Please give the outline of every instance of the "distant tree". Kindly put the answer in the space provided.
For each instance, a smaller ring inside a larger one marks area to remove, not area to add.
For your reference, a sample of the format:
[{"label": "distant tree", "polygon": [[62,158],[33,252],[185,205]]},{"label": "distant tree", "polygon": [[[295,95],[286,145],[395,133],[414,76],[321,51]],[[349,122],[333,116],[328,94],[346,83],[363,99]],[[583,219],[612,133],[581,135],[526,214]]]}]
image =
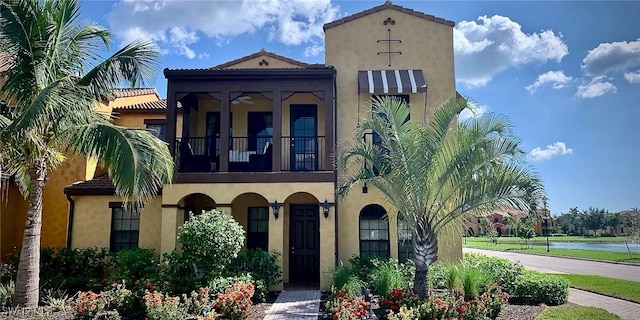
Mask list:
[{"label": "distant tree", "polygon": [[609,226],[610,228],[610,233],[612,234],[616,234],[618,229],[618,227],[622,222],[622,216],[620,212],[615,212],[617,213],[610,213],[605,216],[605,226]]},{"label": "distant tree", "polygon": [[517,226],[519,237],[525,241],[526,248],[530,248],[530,239],[534,238],[535,236],[535,230],[530,220],[526,220],[517,224],[519,225]]},{"label": "distant tree", "polygon": [[636,242],[640,245],[640,208],[633,208],[626,216],[626,224],[628,227],[628,232],[632,240]]},{"label": "distant tree", "polygon": [[479,219],[479,223],[484,235],[488,235],[494,225],[492,223],[488,217],[480,217]]},{"label": "distant tree", "polygon": [[597,231],[603,229],[605,225],[605,220],[606,210],[592,207],[589,207],[589,209],[584,211],[582,215],[583,219],[583,226],[588,230],[594,232],[594,235],[597,235]]},{"label": "distant tree", "polygon": [[511,216],[507,215],[503,217],[503,223],[504,225],[508,236],[511,236],[512,231],[515,221],[515,219]]},{"label": "distant tree", "polygon": [[555,218],[556,224],[562,231],[563,233],[568,234],[572,234],[574,233],[575,225],[572,220],[572,218],[570,214],[566,213],[567,214],[562,214]]}]

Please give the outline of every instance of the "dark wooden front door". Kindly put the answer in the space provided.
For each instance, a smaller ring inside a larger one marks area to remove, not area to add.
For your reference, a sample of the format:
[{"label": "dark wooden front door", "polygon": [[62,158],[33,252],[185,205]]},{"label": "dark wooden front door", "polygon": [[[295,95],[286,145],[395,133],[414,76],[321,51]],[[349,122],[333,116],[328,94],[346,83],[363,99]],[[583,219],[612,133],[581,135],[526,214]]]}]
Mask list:
[{"label": "dark wooden front door", "polygon": [[319,283],[320,263],[319,240],[320,236],[319,231],[319,206],[306,204],[302,205],[291,204],[290,207],[290,237],[289,241],[290,245],[289,260],[289,277],[291,283]]}]

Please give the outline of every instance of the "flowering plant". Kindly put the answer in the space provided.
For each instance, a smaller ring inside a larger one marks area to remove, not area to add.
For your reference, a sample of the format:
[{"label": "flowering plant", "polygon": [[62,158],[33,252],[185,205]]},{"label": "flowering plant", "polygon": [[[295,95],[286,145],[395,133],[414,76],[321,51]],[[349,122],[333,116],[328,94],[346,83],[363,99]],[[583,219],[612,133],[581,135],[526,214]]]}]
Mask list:
[{"label": "flowering plant", "polygon": [[403,305],[405,305],[409,308],[417,306],[420,304],[420,299],[416,294],[405,292],[400,288],[394,288],[391,292],[387,298],[380,301],[380,306],[385,309],[388,309],[394,312],[398,312],[399,308]]},{"label": "flowering plant", "polygon": [[214,303],[214,307],[217,312],[223,315],[224,319],[237,320],[246,319],[250,314],[250,309],[252,305],[251,297],[254,295],[254,285],[251,283],[246,283],[238,280],[237,282],[233,283],[231,287],[227,288],[224,293],[218,293],[217,298]]},{"label": "flowering plant", "polygon": [[369,303],[361,299],[353,297],[348,294],[343,290],[339,290],[332,295],[328,300],[326,306],[327,311],[331,312],[333,320],[353,320],[366,319],[369,314]]},{"label": "flowering plant", "polygon": [[186,311],[180,304],[180,297],[172,297],[168,295],[164,295],[156,291],[152,292],[147,292],[143,297],[147,314],[147,319],[154,320],[165,320],[182,319],[186,317]]},{"label": "flowering plant", "polygon": [[108,303],[106,295],[102,292],[99,294],[98,294],[91,291],[87,292],[79,292],[78,296],[75,300],[72,305],[72,313],[76,319],[87,319],[87,320],[95,318],[98,314],[105,310]]}]

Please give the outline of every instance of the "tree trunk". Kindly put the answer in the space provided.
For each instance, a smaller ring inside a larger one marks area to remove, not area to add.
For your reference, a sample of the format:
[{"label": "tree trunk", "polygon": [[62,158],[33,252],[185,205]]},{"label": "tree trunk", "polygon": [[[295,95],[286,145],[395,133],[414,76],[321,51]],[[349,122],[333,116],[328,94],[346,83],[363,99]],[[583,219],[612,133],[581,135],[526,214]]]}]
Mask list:
[{"label": "tree trunk", "polygon": [[20,255],[16,283],[16,292],[13,301],[13,305],[28,308],[37,307],[39,299],[40,244],[42,221],[42,196],[46,178],[46,164],[44,160],[39,159],[29,168],[29,174],[31,179],[29,191],[27,216]]},{"label": "tree trunk", "polygon": [[437,237],[432,231],[431,226],[426,219],[423,219],[417,223],[412,237],[413,259],[416,269],[414,281],[414,293],[418,295],[421,298],[427,298],[429,291],[429,284],[428,273],[429,267],[437,258],[438,244]]}]

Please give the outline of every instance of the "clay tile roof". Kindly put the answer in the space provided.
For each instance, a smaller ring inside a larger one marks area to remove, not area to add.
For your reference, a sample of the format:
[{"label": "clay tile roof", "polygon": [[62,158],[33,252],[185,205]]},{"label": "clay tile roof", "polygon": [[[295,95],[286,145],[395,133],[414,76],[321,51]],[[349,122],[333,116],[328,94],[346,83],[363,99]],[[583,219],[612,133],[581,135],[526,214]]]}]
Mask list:
[{"label": "clay tile roof", "polygon": [[121,111],[123,110],[127,110],[131,111],[136,110],[147,111],[151,111],[155,110],[162,111],[166,110],[166,101],[164,98],[163,100],[159,100],[134,104],[121,106],[116,106],[112,109]]},{"label": "clay tile roof", "polygon": [[212,67],[209,69],[224,69],[237,64],[243,62],[256,58],[260,56],[265,55],[274,59],[280,60],[301,67],[306,68],[314,65],[303,62],[270,52],[263,48],[263,49],[257,52],[234,60],[221,64]]},{"label": "clay tile roof", "polygon": [[138,96],[154,94],[159,98],[159,94],[155,88],[114,88],[112,91],[113,97],[116,98],[134,97]]},{"label": "clay tile roof", "polygon": [[115,188],[110,177],[106,174],[104,174],[95,178],[91,180],[83,181],[76,182],[64,188],[64,193],[68,195],[111,195],[115,194]]},{"label": "clay tile roof", "polygon": [[427,20],[432,21],[446,25],[452,27],[455,25],[455,22],[431,15],[420,12],[394,4],[390,1],[387,1],[383,4],[363,11],[328,23],[323,26],[324,30],[343,24],[349,21],[357,19],[374,13],[380,11],[387,9],[391,9],[418,17]]}]

